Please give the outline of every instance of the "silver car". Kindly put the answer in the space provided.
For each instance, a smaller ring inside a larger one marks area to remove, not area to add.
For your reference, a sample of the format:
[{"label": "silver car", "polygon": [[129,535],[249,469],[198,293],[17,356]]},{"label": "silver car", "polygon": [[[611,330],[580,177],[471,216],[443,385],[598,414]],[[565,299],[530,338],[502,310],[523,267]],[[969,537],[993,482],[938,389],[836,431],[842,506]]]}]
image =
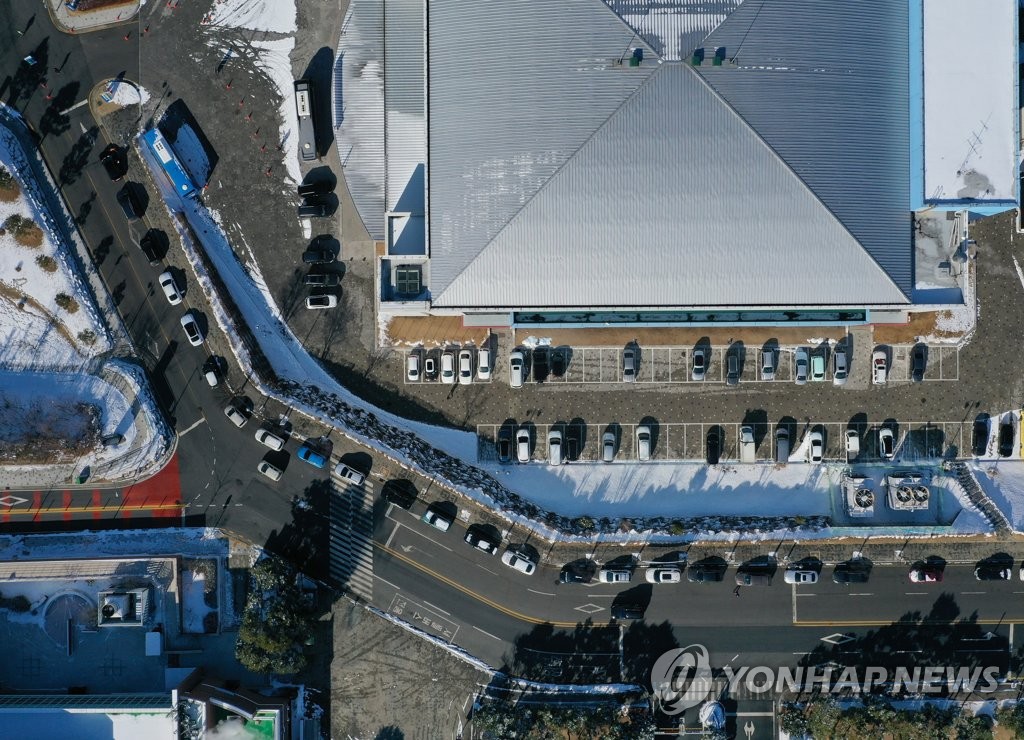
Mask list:
[{"label": "silver car", "polygon": [[636,352],[634,348],[630,347],[623,350],[623,382],[635,383],[636,377]]},{"label": "silver car", "polygon": [[775,372],[776,354],[774,350],[763,350],[761,356],[762,360],[761,365],[761,380],[766,381],[774,380],[775,376]]},{"label": "silver car", "polygon": [[848,360],[846,350],[844,346],[838,345],[833,352],[833,383],[837,386],[841,386],[846,384],[848,377]]},{"label": "silver car", "polygon": [[706,376],[707,362],[707,351],[703,348],[695,348],[692,354],[692,360],[691,379],[695,381],[704,381]]},{"label": "silver car", "polygon": [[612,462],[615,456],[616,438],[615,433],[607,430],[602,437],[602,461],[608,463]]},{"label": "silver car", "polygon": [[806,385],[808,378],[808,371],[809,357],[807,349],[803,347],[798,347],[795,351],[795,383],[798,385]]}]

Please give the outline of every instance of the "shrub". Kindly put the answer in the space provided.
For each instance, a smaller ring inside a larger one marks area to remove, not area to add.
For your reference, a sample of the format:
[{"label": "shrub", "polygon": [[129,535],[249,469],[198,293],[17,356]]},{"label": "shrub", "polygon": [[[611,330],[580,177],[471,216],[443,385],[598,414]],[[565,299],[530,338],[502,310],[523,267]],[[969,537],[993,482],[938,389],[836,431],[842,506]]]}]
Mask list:
[{"label": "shrub", "polygon": [[46,255],[38,255],[35,261],[40,268],[46,272],[51,273],[56,272],[57,268],[57,264],[54,259]]},{"label": "shrub", "polygon": [[97,339],[97,335],[93,331],[87,329],[78,333],[77,338],[85,344],[90,346],[94,345]]},{"label": "shrub", "polygon": [[594,530],[595,526],[593,519],[584,515],[575,520],[575,524],[578,530],[582,532],[591,532]]},{"label": "shrub", "polygon": [[0,201],[9,202],[16,200],[20,194],[20,186],[9,171],[4,167],[0,165]]},{"label": "shrub", "polygon": [[64,293],[58,293],[55,298],[55,301],[59,307],[71,314],[77,313],[79,305],[74,298]]},{"label": "shrub", "polygon": [[683,534],[686,530],[685,526],[679,521],[677,520],[670,523],[668,530],[671,535],[675,536],[679,536]]},{"label": "shrub", "polygon": [[24,246],[36,248],[40,246],[42,242],[42,231],[31,219],[17,214],[13,214],[4,221],[4,228],[14,236],[16,241]]}]

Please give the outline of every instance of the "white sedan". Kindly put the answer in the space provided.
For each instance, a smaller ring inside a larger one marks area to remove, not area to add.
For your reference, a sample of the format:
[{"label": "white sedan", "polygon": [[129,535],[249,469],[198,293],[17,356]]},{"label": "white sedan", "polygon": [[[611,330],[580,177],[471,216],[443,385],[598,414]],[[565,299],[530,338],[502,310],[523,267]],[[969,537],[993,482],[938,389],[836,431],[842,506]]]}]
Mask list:
[{"label": "white sedan", "polygon": [[887,379],[887,374],[888,370],[886,353],[882,350],[875,350],[872,355],[872,376],[874,384],[885,384]]},{"label": "white sedan", "polygon": [[508,550],[503,554],[501,559],[504,564],[526,575],[531,575],[535,571],[536,565],[533,561],[521,554],[512,550]]},{"label": "white sedan", "polygon": [[793,569],[785,571],[784,578],[784,582],[788,584],[816,584],[819,578],[817,571],[802,569]]},{"label": "white sedan", "polygon": [[645,576],[647,582],[652,584],[671,583],[677,583],[681,582],[682,573],[678,568],[672,567],[653,567],[647,569]]}]

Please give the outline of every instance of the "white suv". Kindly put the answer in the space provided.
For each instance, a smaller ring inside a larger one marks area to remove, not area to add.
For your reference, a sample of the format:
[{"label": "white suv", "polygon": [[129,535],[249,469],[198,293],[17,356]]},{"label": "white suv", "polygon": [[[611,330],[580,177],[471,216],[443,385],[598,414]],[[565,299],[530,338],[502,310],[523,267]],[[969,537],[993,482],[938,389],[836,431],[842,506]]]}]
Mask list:
[{"label": "white suv", "polygon": [[550,430],[548,436],[549,465],[560,465],[564,462],[563,449],[562,443],[563,439],[562,432],[557,430]]},{"label": "white suv", "polygon": [[651,432],[649,426],[643,425],[637,427],[635,432],[637,457],[639,461],[649,461],[651,453]]},{"label": "white suv", "polygon": [[517,350],[510,353],[509,360],[510,386],[513,388],[520,388],[524,385],[525,371],[525,357],[522,351]]},{"label": "white suv", "polygon": [[626,583],[630,582],[632,575],[631,571],[624,569],[600,569],[598,576],[598,580],[603,583]]}]

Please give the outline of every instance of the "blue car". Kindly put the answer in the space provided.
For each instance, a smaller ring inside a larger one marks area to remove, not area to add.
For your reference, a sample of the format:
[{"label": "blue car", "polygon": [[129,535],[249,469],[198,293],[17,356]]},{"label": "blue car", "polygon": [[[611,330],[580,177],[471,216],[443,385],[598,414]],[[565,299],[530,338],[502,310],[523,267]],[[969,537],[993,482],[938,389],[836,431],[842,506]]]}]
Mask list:
[{"label": "blue car", "polygon": [[302,445],[298,451],[298,458],[317,468],[324,468],[328,461],[326,457],[307,442]]}]

